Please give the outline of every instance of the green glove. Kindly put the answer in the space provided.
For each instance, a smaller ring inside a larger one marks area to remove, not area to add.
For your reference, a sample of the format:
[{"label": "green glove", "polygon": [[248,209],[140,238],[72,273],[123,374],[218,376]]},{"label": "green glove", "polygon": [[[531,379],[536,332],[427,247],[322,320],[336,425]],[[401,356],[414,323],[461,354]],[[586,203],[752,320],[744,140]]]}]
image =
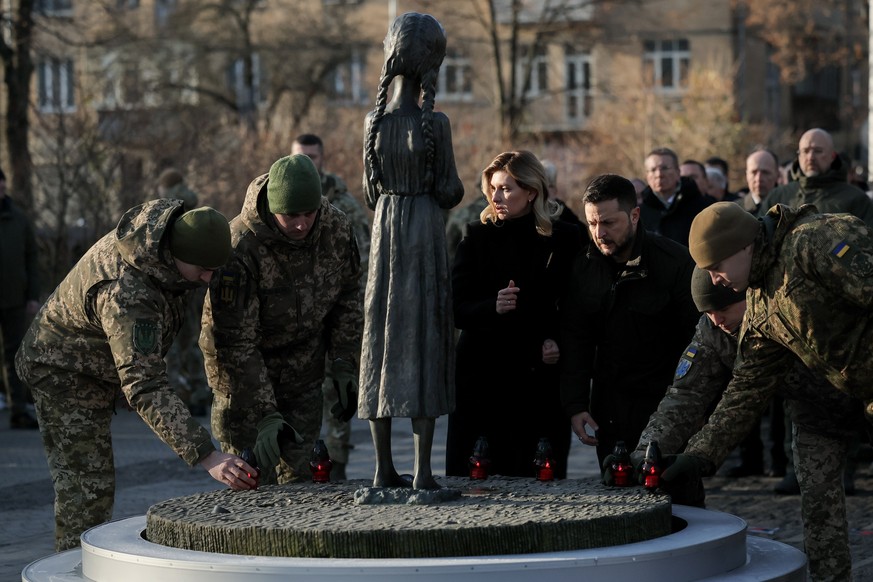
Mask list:
[{"label": "green glove", "polygon": [[705,493],[703,487],[702,476],[714,472],[714,468],[710,462],[702,458],[683,454],[677,455],[667,455],[664,459],[665,469],[660,477],[660,487],[672,496],[673,503],[700,507],[704,506]]},{"label": "green glove", "polygon": [[336,419],[347,423],[354,415],[357,408],[357,396],[358,384],[357,371],[353,365],[346,360],[340,359],[335,359],[332,363],[333,384],[338,396],[338,401],[331,409],[331,413]]},{"label": "green glove", "polygon": [[259,467],[266,469],[276,467],[279,463],[281,455],[281,449],[279,443],[280,436],[290,435],[299,445],[304,440],[291,425],[285,421],[281,413],[274,412],[267,415],[260,420],[257,426],[258,431],[254,451]]}]

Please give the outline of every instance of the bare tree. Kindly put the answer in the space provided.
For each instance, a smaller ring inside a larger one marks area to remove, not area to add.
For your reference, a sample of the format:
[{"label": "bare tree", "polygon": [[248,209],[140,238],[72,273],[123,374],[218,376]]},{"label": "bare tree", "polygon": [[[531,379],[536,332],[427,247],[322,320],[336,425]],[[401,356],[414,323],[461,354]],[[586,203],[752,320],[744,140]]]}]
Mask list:
[{"label": "bare tree", "polygon": [[11,183],[12,191],[25,208],[29,208],[32,203],[32,190],[31,181],[33,164],[31,159],[29,143],[30,123],[30,86],[34,68],[31,52],[33,41],[34,20],[33,16],[34,4],[33,0],[19,0],[16,12],[2,10],[3,33],[0,42],[0,55],[4,68],[4,82],[7,94],[6,131],[5,138],[11,166],[12,179]]},{"label": "bare tree", "polygon": [[849,61],[860,65],[866,60],[867,28],[866,2],[856,2],[845,0],[734,0],[735,7],[746,15],[746,22],[760,38],[764,39],[773,49],[772,61],[779,66],[783,81],[792,83],[802,80],[808,73],[830,65],[842,65]]}]

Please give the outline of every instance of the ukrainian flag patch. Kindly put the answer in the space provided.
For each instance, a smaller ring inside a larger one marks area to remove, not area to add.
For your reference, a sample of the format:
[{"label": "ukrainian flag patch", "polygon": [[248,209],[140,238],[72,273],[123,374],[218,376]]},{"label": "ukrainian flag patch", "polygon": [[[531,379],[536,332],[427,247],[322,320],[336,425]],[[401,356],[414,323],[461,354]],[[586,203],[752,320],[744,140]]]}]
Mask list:
[{"label": "ukrainian flag patch", "polygon": [[686,357],[691,358],[693,359],[696,355],[697,351],[697,347],[688,347],[688,348],[684,354]]},{"label": "ukrainian flag patch", "polygon": [[846,241],[841,241],[832,249],[831,254],[838,258],[842,258],[850,249],[850,248]]}]

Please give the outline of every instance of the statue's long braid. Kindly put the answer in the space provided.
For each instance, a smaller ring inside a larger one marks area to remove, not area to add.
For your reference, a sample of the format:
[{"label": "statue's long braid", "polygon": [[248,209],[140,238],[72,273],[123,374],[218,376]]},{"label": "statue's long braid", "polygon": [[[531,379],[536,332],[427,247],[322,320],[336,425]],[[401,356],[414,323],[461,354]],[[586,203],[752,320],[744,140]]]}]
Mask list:
[{"label": "statue's long braid", "polygon": [[374,190],[377,190],[380,183],[382,174],[381,169],[376,151],[376,141],[378,124],[384,116],[388,98],[388,89],[395,75],[383,69],[377,94],[376,107],[370,120],[367,134],[366,149],[366,168],[368,179]]},{"label": "statue's long braid", "polygon": [[424,184],[427,192],[433,192],[435,179],[434,174],[435,144],[433,129],[433,113],[438,75],[438,68],[432,68],[425,72],[422,78],[422,88],[423,92],[422,109],[422,117],[421,126],[426,148],[426,164],[424,180]]}]

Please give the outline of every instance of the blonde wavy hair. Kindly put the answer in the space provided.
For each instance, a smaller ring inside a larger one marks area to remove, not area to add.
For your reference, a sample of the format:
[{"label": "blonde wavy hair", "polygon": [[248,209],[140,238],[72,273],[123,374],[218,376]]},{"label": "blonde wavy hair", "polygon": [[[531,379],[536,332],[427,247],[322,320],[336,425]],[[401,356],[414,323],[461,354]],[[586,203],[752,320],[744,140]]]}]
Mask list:
[{"label": "blonde wavy hair", "polygon": [[499,219],[493,205],[491,178],[497,171],[504,171],[512,177],[522,189],[537,193],[531,204],[531,210],[535,218],[537,232],[544,236],[551,236],[553,222],[559,213],[559,209],[554,201],[549,199],[549,184],[544,166],[532,152],[522,150],[501,153],[483,170],[481,188],[487,199],[489,204],[480,214],[480,220],[483,224],[489,221],[496,223]]}]

